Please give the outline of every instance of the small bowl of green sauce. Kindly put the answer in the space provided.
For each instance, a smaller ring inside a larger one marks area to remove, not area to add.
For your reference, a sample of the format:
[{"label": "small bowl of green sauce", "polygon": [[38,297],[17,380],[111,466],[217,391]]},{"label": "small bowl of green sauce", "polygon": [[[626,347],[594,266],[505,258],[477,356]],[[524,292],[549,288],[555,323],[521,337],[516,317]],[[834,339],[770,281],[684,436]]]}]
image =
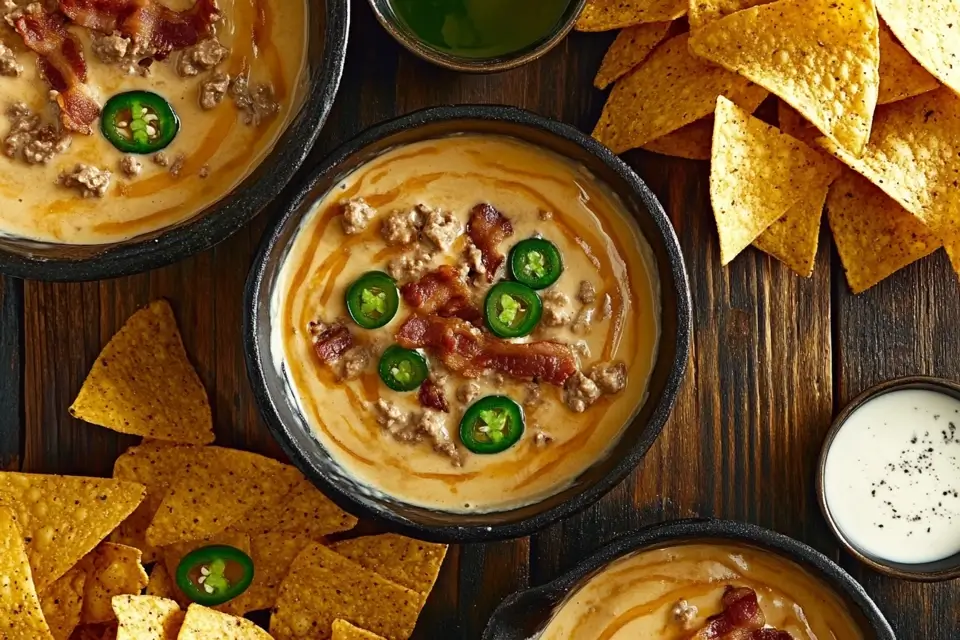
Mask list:
[{"label": "small bowl of green sauce", "polygon": [[558,44],[570,31],[587,0],[369,0],[381,25],[409,51],[430,62],[449,69],[468,72],[493,72],[507,70],[537,59]]}]

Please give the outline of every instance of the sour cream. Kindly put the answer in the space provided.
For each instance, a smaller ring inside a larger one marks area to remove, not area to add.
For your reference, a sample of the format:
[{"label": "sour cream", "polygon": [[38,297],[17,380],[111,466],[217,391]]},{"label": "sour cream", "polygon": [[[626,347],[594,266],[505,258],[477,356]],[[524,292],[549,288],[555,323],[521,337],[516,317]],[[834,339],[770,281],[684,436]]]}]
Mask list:
[{"label": "sour cream", "polygon": [[960,400],[945,393],[923,389],[902,389],[874,397],[855,410],[839,429],[826,455],[823,482],[825,499],[829,512],[847,542],[867,556],[897,563],[917,564],[935,561],[960,553]]}]

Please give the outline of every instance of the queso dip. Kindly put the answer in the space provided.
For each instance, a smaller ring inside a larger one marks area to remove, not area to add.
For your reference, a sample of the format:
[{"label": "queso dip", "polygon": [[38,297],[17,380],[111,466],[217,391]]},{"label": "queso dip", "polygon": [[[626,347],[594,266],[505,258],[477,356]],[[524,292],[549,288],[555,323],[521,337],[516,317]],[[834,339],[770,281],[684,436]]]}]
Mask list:
[{"label": "queso dip", "polygon": [[462,135],[414,143],[388,151],[341,179],[306,215],[290,247],[274,289],[272,350],[317,438],[346,471],[373,490],[410,504],[441,510],[482,512],[504,510],[535,502],[566,488],[615,446],[622,430],[644,401],[659,338],[659,287],[651,252],[619,200],[582,167],[545,150],[504,136]]}]

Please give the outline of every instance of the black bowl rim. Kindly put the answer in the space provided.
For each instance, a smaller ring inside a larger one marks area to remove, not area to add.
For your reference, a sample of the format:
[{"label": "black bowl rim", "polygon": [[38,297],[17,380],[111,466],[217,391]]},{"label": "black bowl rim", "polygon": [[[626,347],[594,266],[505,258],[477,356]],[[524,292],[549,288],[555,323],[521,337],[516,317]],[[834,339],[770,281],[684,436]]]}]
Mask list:
[{"label": "black bowl rim", "polygon": [[[0,273],[15,277],[51,281],[89,281],[133,274],[167,265],[208,249],[230,237],[254,218],[288,185],[309,154],[330,112],[337,94],[345,62],[350,22],[350,0],[326,0],[327,11],[320,76],[317,82],[313,82],[299,113],[278,140],[277,144],[259,166],[270,166],[258,180],[245,186],[239,186],[209,207],[216,211],[205,215],[198,213],[195,220],[161,232],[157,236],[123,242],[118,246],[105,245],[105,249],[91,257],[80,260],[26,256],[0,249]],[[279,146],[284,138],[297,143]]]},{"label": "black bowl rim", "polygon": [[[692,330],[691,291],[680,246],[672,225],[659,202],[643,181],[619,158],[603,145],[569,125],[516,107],[468,104],[431,107],[388,120],[365,130],[333,151],[307,178],[284,211],[266,232],[249,274],[245,289],[243,338],[247,371],[260,412],[279,446],[295,465],[336,503],[349,512],[387,523],[395,530],[414,538],[447,543],[474,543],[523,537],[576,513],[595,503],[634,470],[660,433],[671,412],[683,379],[689,355]],[[669,277],[678,291],[676,306],[677,319],[676,352],[663,392],[647,424],[652,431],[627,452],[603,479],[554,507],[526,519],[499,525],[428,525],[412,522],[388,510],[374,511],[311,466],[307,458],[294,444],[288,428],[281,420],[267,393],[266,376],[256,334],[259,314],[257,302],[261,295],[267,255],[272,252],[280,231],[306,200],[316,182],[355,153],[384,137],[419,126],[451,120],[499,121],[543,131],[579,145],[615,172],[643,202],[660,234],[663,245],[670,267],[670,273],[660,275],[662,281]]]},{"label": "black bowl rim", "polygon": [[518,591],[509,596],[495,609],[483,634],[483,640],[491,640],[495,622],[520,599],[538,594],[563,593],[565,597],[571,589],[588,576],[621,557],[633,552],[654,546],[697,539],[726,540],[755,545],[798,563],[856,604],[878,635],[876,640],[896,640],[895,633],[883,614],[863,587],[833,560],[805,543],[775,531],[749,523],[730,520],[706,518],[695,518],[663,522],[649,526],[614,540],[564,574],[552,581],[540,586]]}]

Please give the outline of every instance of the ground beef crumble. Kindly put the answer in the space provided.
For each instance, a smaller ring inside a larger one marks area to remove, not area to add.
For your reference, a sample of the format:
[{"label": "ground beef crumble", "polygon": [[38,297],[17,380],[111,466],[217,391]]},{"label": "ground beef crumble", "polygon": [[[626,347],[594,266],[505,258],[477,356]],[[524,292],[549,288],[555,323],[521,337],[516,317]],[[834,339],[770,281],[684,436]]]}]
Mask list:
[{"label": "ground beef crumble", "polygon": [[422,413],[405,412],[391,402],[381,398],[374,405],[377,415],[378,423],[396,439],[402,442],[419,442],[426,438],[431,442],[435,450],[447,456],[454,466],[461,466],[462,462],[461,457],[446,427],[446,421],[443,413],[431,410],[427,410]]},{"label": "ground beef crumble", "polygon": [[596,301],[596,288],[592,283],[586,280],[580,281],[577,297],[578,301],[585,305],[592,304]]},{"label": "ground beef crumble", "polygon": [[135,156],[125,155],[120,162],[120,168],[123,174],[129,177],[136,177],[142,172],[142,163]]},{"label": "ground beef crumble", "polygon": [[583,412],[598,399],[601,395],[600,389],[594,381],[579,371],[566,380],[563,391],[563,398],[566,405],[573,411],[579,413]]},{"label": "ground beef crumble", "polygon": [[456,396],[458,401],[466,405],[471,403],[480,395],[480,388],[477,383],[468,381],[459,386],[456,392]]},{"label": "ground beef crumble", "polygon": [[535,430],[534,440],[534,444],[539,447],[542,447],[548,445],[554,441],[554,439],[551,435],[539,428]]},{"label": "ground beef crumble", "polygon": [[29,164],[48,164],[54,156],[67,150],[72,142],[70,134],[53,125],[44,125],[40,116],[31,110],[25,103],[16,102],[7,109],[6,115],[10,122],[10,128],[3,140],[3,153],[10,158],[20,157]]},{"label": "ground beef crumble", "polygon": [[218,106],[226,95],[230,85],[230,76],[220,71],[214,71],[206,79],[201,82],[199,89],[199,105],[205,110],[210,110]]},{"label": "ground beef crumble", "polygon": [[275,100],[273,88],[269,85],[263,84],[250,85],[248,75],[240,75],[233,79],[230,85],[229,92],[237,107],[242,111],[245,124],[255,126],[259,126],[262,122],[278,113],[280,108],[279,103]]},{"label": "ground beef crumble", "polygon": [[687,600],[681,599],[672,607],[671,614],[674,621],[684,629],[688,629],[692,623],[696,618],[698,614],[698,607],[689,604]]},{"label": "ground beef crumble", "polygon": [[178,179],[183,169],[186,161],[186,156],[183,153],[176,155],[171,166],[170,164],[169,173],[174,177]]},{"label": "ground beef crumble", "polygon": [[397,210],[390,213],[384,220],[381,227],[381,234],[388,245],[400,245],[411,244],[418,239],[421,230],[425,223],[425,217],[420,205],[408,210]]},{"label": "ground beef crumble", "polygon": [[626,384],[627,370],[625,363],[621,362],[616,363],[598,364],[592,366],[588,372],[590,379],[594,381],[603,394],[614,394],[622,391]]},{"label": "ground beef crumble", "polygon": [[164,151],[160,151],[152,156],[152,160],[157,166],[164,167],[169,167],[169,157]]},{"label": "ground beef crumble", "polygon": [[435,256],[435,254],[423,246],[418,244],[412,252],[408,252],[388,262],[387,271],[395,280],[402,282],[415,280],[420,278],[432,267]]},{"label": "ground beef crumble", "polygon": [[377,215],[377,211],[372,207],[361,197],[356,197],[341,202],[342,213],[341,222],[344,233],[348,235],[353,235],[361,232],[366,229],[372,219]]},{"label": "ground beef crumble", "polygon": [[446,251],[463,231],[462,225],[452,213],[418,204],[425,221],[422,230],[423,235],[441,250]]},{"label": "ground beef crumble", "polygon": [[190,77],[198,75],[203,71],[210,70],[222,62],[229,55],[229,51],[215,37],[203,40],[196,44],[185,49],[179,54],[176,67],[178,74],[182,77]]},{"label": "ground beef crumble", "polygon": [[98,34],[93,37],[91,48],[96,57],[103,63],[109,65],[117,65],[128,75],[137,75],[148,76],[150,68],[148,64],[141,65],[139,61],[152,55],[154,51],[143,48],[133,43],[131,39],[124,36],[118,32],[110,34]]},{"label": "ground beef crumble", "polygon": [[479,280],[479,276],[486,275],[486,268],[482,260],[483,255],[481,250],[471,241],[468,239],[462,256],[460,268],[462,278],[466,281],[471,274],[475,276],[474,281]]},{"label": "ground beef crumble", "polygon": [[13,77],[17,77],[23,72],[23,67],[17,60],[16,56],[12,50],[0,41],[0,76]]},{"label": "ground beef crumble", "polygon": [[109,186],[112,175],[110,171],[101,169],[90,165],[79,163],[70,171],[61,172],[58,178],[58,184],[65,187],[77,189],[84,198],[97,197],[104,197]]},{"label": "ground beef crumble", "polygon": [[339,375],[341,380],[353,380],[359,377],[367,368],[373,357],[372,349],[367,345],[355,347],[346,352],[341,360],[342,366],[342,370]]},{"label": "ground beef crumble", "polygon": [[592,325],[594,314],[594,309],[590,306],[582,306],[571,325],[571,329],[574,333],[581,334],[588,333]]},{"label": "ground beef crumble", "polygon": [[526,389],[527,393],[523,402],[523,406],[530,407],[537,406],[543,402],[541,385],[535,382],[531,382],[526,385]]},{"label": "ground beef crumble", "polygon": [[564,326],[570,322],[572,318],[572,312],[568,307],[570,303],[569,297],[565,294],[556,289],[552,289],[541,295],[542,303],[542,321],[545,326],[552,327]]}]

